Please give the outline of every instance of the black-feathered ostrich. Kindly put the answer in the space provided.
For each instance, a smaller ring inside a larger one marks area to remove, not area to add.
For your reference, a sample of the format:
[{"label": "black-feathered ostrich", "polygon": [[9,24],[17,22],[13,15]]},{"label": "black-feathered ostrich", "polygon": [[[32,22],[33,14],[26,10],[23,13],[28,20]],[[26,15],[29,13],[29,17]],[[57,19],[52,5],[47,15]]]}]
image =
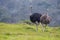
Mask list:
[{"label": "black-feathered ostrich", "polygon": [[[35,24],[36,24],[36,31],[38,31],[38,25],[40,22],[40,17],[43,15],[39,13],[32,13],[34,14],[30,15],[30,21]],[[32,6],[31,8],[31,14],[32,12]]]},{"label": "black-feathered ostrich", "polygon": [[41,21],[43,31],[45,31],[47,25],[51,22],[51,17],[47,14],[49,13],[47,13],[43,14],[40,18],[40,23]]}]

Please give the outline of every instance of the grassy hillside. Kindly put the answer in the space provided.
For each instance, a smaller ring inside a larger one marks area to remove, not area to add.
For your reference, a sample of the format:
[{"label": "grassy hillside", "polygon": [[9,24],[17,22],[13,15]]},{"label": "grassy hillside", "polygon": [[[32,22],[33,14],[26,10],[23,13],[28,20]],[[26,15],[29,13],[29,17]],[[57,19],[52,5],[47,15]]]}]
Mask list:
[{"label": "grassy hillside", "polygon": [[23,23],[19,24],[10,24],[4,23],[0,23],[0,40],[60,40],[60,28],[58,27],[47,27],[47,30],[44,32],[41,31],[41,26],[39,24],[39,28],[37,33],[35,29],[36,29],[36,26],[34,25],[29,25],[24,23],[23,25]]}]

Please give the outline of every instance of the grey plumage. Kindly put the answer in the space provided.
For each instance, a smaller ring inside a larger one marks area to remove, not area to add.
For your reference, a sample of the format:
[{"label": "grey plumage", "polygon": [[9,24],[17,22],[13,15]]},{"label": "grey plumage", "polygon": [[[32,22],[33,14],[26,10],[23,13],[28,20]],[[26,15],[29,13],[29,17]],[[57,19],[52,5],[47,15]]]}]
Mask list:
[{"label": "grey plumage", "polygon": [[49,14],[47,13],[45,14],[44,14],[40,17],[40,21],[43,27],[43,29],[45,26],[45,29],[42,30],[44,31],[46,28],[46,27],[51,21],[51,17],[47,15]]}]

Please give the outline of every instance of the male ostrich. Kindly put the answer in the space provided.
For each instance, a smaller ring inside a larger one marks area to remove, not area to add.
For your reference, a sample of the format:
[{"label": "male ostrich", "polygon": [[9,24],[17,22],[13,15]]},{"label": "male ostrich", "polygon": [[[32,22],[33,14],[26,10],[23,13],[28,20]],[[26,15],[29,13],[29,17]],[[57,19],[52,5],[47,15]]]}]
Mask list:
[{"label": "male ostrich", "polygon": [[43,29],[44,32],[46,28],[46,27],[50,22],[51,21],[51,17],[47,15],[49,14],[47,13],[45,14],[44,14],[40,17],[40,21],[42,25]]},{"label": "male ostrich", "polygon": [[30,15],[30,21],[35,24],[36,24],[36,31],[38,31],[38,25],[40,22],[40,17],[43,15],[38,13],[32,13],[34,14]]},{"label": "male ostrich", "polygon": [[30,10],[32,15],[31,14],[30,17],[30,21],[35,24],[36,24],[36,31],[38,31],[38,25],[40,22],[40,17],[43,15],[39,13],[34,13],[32,14],[32,6],[30,6]]}]

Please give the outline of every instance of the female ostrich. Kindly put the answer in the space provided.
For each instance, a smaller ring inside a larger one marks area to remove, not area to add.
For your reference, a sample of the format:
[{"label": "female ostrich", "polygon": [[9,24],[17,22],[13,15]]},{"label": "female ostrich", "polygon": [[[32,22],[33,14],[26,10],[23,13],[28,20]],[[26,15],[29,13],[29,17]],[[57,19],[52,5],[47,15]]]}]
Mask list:
[{"label": "female ostrich", "polygon": [[44,14],[40,17],[40,21],[42,25],[42,27],[46,27],[42,30],[45,31],[47,24],[49,24],[51,20],[51,17],[47,15],[49,14],[47,13],[45,14]]},{"label": "female ostrich", "polygon": [[35,24],[36,24],[36,31],[38,31],[38,25],[40,22],[40,18],[42,15],[43,14],[35,13],[31,15],[30,16],[30,21]]}]

